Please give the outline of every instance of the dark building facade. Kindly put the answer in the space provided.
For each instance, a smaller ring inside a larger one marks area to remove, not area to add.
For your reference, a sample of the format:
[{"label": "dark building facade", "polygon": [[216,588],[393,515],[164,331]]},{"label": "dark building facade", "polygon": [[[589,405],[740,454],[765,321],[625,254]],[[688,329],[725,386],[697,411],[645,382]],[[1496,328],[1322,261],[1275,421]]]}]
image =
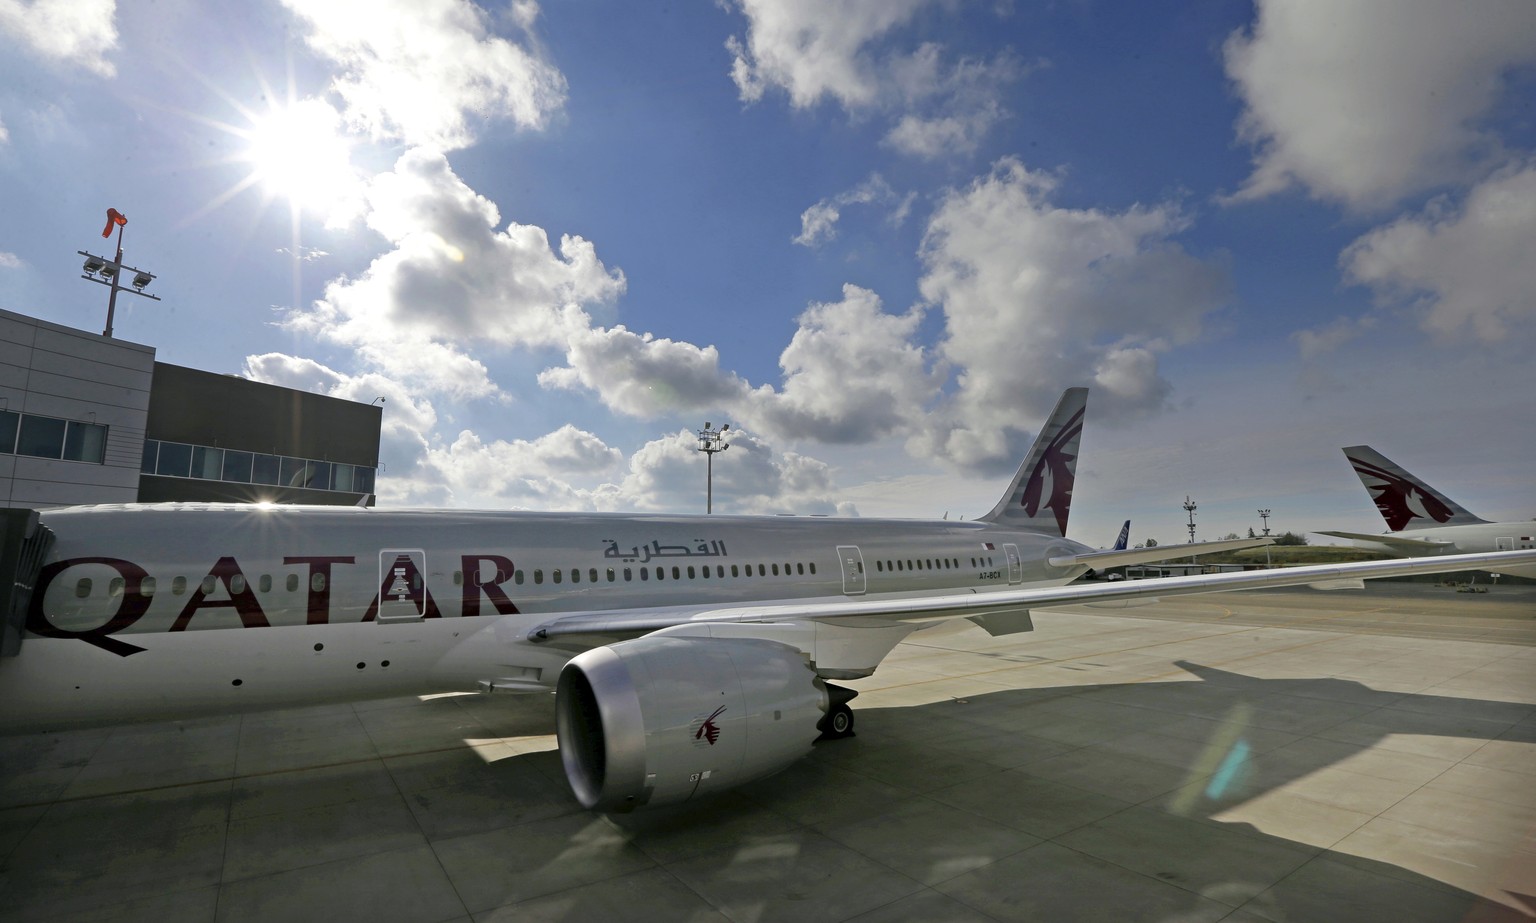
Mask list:
[{"label": "dark building facade", "polygon": [[296,503],[342,505],[372,505],[378,460],[382,407],[375,406],[158,362],[154,363],[138,493],[139,502],[183,501]]}]

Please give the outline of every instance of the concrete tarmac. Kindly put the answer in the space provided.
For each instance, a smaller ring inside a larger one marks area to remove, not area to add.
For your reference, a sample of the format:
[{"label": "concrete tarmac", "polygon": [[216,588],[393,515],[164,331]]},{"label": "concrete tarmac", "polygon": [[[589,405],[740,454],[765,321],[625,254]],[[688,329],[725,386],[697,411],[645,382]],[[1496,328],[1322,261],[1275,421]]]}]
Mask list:
[{"label": "concrete tarmac", "polygon": [[856,738],[817,744],[811,757],[773,777],[703,803],[612,820],[583,812],[568,793],[554,748],[552,697],[449,695],[0,740],[0,919],[64,921],[779,921],[1507,921],[1536,915],[1536,587],[1464,595],[1427,584],[1376,584],[1364,592],[1285,591],[1184,598],[1129,610],[1067,609],[1036,613],[1036,632],[995,639],[967,626],[917,634],[858,686]]}]

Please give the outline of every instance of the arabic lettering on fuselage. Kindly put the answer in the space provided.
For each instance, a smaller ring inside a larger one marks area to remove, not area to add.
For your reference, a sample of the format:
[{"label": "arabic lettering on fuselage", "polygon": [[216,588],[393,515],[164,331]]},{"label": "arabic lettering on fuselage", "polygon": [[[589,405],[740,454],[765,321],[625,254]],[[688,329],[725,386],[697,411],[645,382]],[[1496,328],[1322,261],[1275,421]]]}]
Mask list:
[{"label": "arabic lettering on fuselage", "polygon": [[653,540],[647,544],[621,548],[616,540],[606,540],[605,558],[620,559],[627,563],[645,563],[657,558],[682,557],[721,557],[729,555],[722,540],[691,539],[689,543],[670,545],[663,544],[658,540]]}]

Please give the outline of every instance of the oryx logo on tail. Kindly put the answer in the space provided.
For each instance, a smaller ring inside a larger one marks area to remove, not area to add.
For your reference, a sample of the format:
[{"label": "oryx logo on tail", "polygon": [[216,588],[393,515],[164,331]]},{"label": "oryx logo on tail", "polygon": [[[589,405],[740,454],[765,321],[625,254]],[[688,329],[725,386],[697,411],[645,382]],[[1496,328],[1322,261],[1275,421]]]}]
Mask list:
[{"label": "oryx logo on tail", "polygon": [[1006,495],[982,520],[1004,526],[1065,536],[1075,478],[1075,469],[1085,413],[1087,388],[1073,388],[1066,391],[1037,435],[1035,442],[1012,482]]},{"label": "oryx logo on tail", "polygon": [[1444,524],[1465,524],[1483,521],[1370,447],[1362,445],[1347,447],[1343,450],[1391,532]]}]

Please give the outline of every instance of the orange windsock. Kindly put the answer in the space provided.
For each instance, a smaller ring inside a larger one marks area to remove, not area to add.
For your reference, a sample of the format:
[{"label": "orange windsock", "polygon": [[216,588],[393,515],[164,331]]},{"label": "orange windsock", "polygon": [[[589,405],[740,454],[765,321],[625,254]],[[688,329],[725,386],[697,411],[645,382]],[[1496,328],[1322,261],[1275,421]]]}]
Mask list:
[{"label": "orange windsock", "polygon": [[126,217],[114,208],[107,209],[107,223],[102,233],[103,238],[109,237],[114,226],[121,226],[126,225],[127,221]]}]

